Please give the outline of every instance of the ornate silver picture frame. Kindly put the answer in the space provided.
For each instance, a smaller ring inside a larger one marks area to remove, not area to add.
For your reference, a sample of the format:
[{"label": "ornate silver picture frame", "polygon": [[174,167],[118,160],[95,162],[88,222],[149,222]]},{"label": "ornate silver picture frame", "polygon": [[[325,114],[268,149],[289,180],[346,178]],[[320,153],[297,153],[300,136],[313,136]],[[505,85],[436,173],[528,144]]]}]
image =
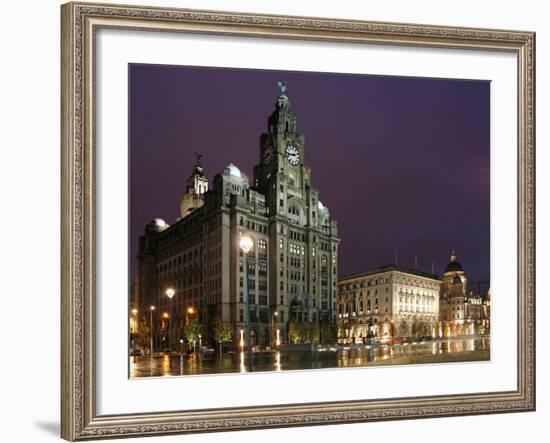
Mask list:
[{"label": "ornate silver picture frame", "polygon": [[[369,22],[335,19],[296,17],[84,3],[74,2],[61,6],[62,37],[61,44],[62,105],[61,126],[62,173],[61,182],[62,217],[61,390],[61,436],[70,441],[103,438],[270,428],[419,418],[530,411],[535,410],[535,36],[533,32],[462,28],[427,25]],[[128,412],[116,415],[98,415],[96,381],[96,252],[99,246],[96,236],[96,186],[99,179],[96,168],[96,34],[99,29],[126,31],[183,33],[238,37],[256,37],[286,40],[305,40],[337,43],[376,44],[423,48],[467,49],[513,53],[517,58],[517,156],[518,160],[517,179],[517,283],[517,312],[517,388],[509,391],[383,399],[353,400],[230,408],[218,408],[142,413]]]}]

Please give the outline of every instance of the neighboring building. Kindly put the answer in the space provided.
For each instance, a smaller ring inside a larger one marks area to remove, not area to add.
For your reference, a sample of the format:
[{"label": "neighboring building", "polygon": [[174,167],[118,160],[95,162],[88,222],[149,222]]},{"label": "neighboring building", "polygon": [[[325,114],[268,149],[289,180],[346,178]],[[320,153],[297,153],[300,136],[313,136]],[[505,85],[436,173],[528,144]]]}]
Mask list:
[{"label": "neighboring building", "polygon": [[388,265],[367,272],[343,277],[339,280],[338,313],[339,341],[343,343],[365,343],[369,337],[381,340],[397,336],[408,336],[418,331],[418,335],[436,335],[439,318],[439,296],[441,283],[438,276],[401,266]]},{"label": "neighboring building", "polygon": [[268,130],[260,136],[259,157],[252,182],[236,165],[230,164],[215,177],[210,187],[198,157],[180,200],[180,218],[172,226],[157,218],[147,225],[139,241],[139,280],[140,310],[147,311],[151,305],[157,306],[156,313],[162,318],[168,314],[169,305],[165,292],[169,286],[176,291],[173,301],[173,328],[180,332],[192,314],[204,325],[203,342],[209,342],[209,325],[216,318],[233,324],[233,346],[238,347],[245,324],[246,295],[244,291],[245,263],[238,244],[239,236],[246,233],[254,239],[254,247],[250,254],[249,273],[251,327],[253,344],[267,345],[274,342],[277,329],[282,343],[286,342],[290,321],[316,325],[335,324],[339,239],[337,225],[319,198],[319,191],[311,185],[311,171],[305,164],[304,137],[297,132],[297,122],[282,84],[281,93],[276,100],[275,109],[268,119]]},{"label": "neighboring building", "polygon": [[449,336],[464,335],[482,333],[488,333],[490,328],[490,288],[485,296],[468,290],[468,280],[466,275],[462,266],[458,261],[454,251],[452,251],[450,261],[446,267],[443,274],[440,295],[440,310],[441,332],[444,336]]}]

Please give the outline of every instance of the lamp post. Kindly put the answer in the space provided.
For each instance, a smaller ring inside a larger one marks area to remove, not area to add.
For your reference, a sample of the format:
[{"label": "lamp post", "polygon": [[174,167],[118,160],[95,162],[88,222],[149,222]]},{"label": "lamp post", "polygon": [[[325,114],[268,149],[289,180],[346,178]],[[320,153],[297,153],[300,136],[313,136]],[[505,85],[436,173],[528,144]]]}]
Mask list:
[{"label": "lamp post", "polygon": [[169,300],[169,312],[170,310],[169,318],[169,334],[168,338],[169,344],[169,367],[172,368],[172,299],[175,293],[174,289],[170,288],[169,287],[166,291],[166,295],[168,296]]},{"label": "lamp post", "polygon": [[247,344],[248,363],[248,367],[249,371],[252,371],[252,354],[251,341],[250,318],[250,296],[249,292],[248,259],[248,254],[251,250],[253,246],[253,240],[248,236],[244,235],[240,238],[239,245],[244,254],[245,274],[245,281],[246,303],[246,322]]},{"label": "lamp post", "polygon": [[271,320],[271,330],[270,328],[271,336],[271,344],[276,346],[278,345],[279,337],[278,333],[277,332],[277,337],[275,341],[273,336],[275,332],[279,330],[275,327],[277,326],[278,312],[276,309],[272,316]]},{"label": "lamp post", "polygon": [[151,359],[153,356],[154,347],[153,330],[153,311],[155,310],[155,306],[151,304],[150,309],[150,332],[151,336],[150,341],[150,347]]},{"label": "lamp post", "polygon": [[137,329],[137,323],[138,325],[137,318],[138,310],[134,308],[134,309],[131,310],[132,316],[133,314],[132,321],[132,325],[131,332],[135,332],[134,333],[138,332]]},{"label": "lamp post", "polygon": [[[191,306],[186,309],[186,318],[185,322],[186,326],[189,325],[190,317],[191,316],[192,316],[196,313],[198,314],[198,313],[193,306]],[[193,339],[192,342],[193,352],[195,352],[195,345],[196,339]],[[197,322],[198,320],[198,315],[197,316]],[[193,320],[193,317],[190,319]]]},{"label": "lamp post", "polygon": [[186,313],[186,324],[190,323],[189,322],[189,318],[190,314],[192,316],[195,312],[195,310],[193,306],[191,306],[187,308]]}]

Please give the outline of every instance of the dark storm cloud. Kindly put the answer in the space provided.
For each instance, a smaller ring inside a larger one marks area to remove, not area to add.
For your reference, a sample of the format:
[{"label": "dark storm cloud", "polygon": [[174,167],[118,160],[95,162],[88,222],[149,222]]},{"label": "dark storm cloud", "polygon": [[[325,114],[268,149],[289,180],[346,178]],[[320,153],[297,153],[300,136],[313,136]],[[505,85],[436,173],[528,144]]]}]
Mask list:
[{"label": "dark storm cloud", "polygon": [[441,273],[449,258],[450,250],[454,248],[471,281],[489,280],[490,222],[489,202],[490,86],[489,82],[411,78],[185,67],[132,65],[130,69],[131,219],[130,234],[133,273],[136,267],[137,240],[147,222],[158,216],[173,224],[179,213],[179,198],[191,169],[195,151],[203,154],[203,165],[210,180],[231,161],[250,177],[259,156],[259,134],[264,131],[278,93],[277,80],[286,80],[293,111],[297,117],[299,131],[305,135],[305,162],[311,167],[313,185],[320,189],[320,197],[339,224],[341,241],[340,274],[358,272],[393,262],[395,250],[399,249],[399,264],[412,265],[417,251],[419,268],[429,272],[434,260],[436,273]]}]

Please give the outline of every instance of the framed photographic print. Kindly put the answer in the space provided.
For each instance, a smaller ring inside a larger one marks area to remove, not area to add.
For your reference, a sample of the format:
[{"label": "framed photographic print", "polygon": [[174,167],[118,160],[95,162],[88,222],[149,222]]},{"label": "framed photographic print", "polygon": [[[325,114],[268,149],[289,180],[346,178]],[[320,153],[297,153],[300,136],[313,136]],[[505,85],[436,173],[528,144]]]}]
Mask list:
[{"label": "framed photographic print", "polygon": [[67,3],[62,9],[62,438],[69,440],[325,424],[535,410],[535,307],[534,128],[535,35],[527,32],[80,3]]}]

